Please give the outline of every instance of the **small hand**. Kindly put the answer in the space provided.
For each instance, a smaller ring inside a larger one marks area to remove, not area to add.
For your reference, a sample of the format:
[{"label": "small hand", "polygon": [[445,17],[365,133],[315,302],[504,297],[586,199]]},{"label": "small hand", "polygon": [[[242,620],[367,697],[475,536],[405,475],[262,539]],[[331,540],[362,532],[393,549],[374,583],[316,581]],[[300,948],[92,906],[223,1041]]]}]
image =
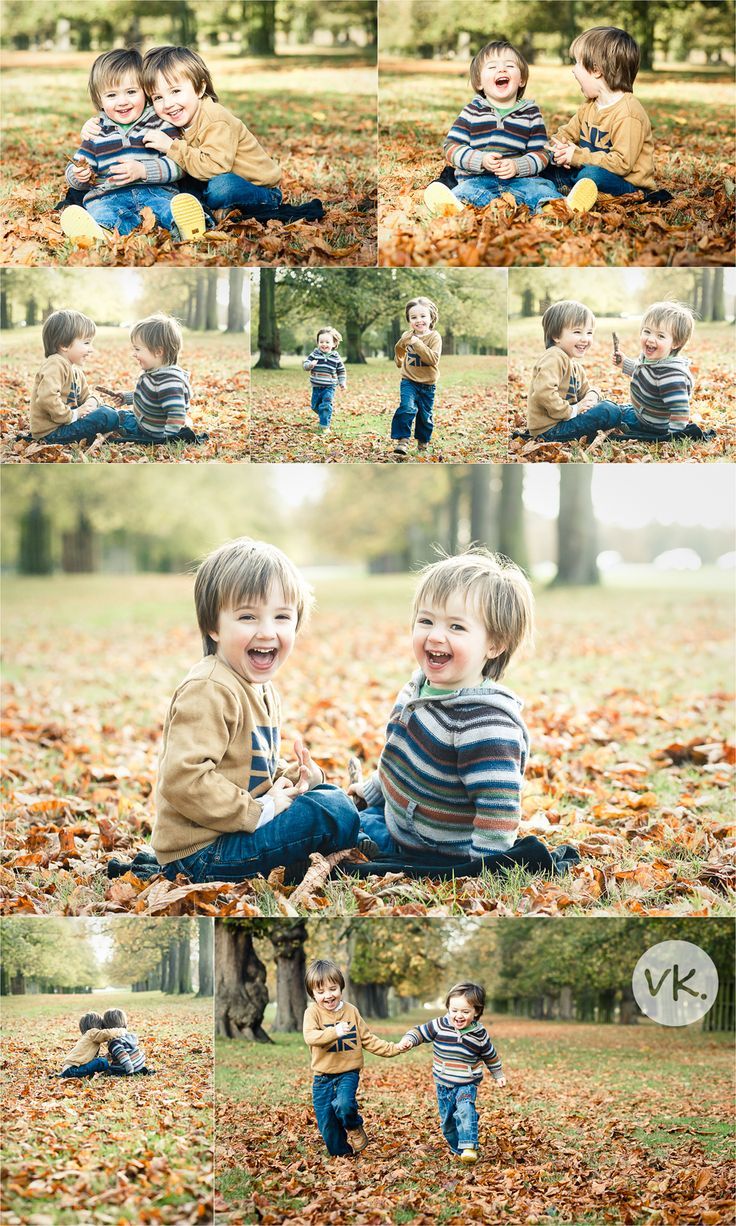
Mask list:
[{"label": "small hand", "polygon": [[96,389],[107,399],[111,401],[114,406],[121,407],[124,403],[124,394],[108,388],[100,386]]},{"label": "small hand", "polygon": [[516,176],[517,170],[514,160],[510,158],[503,158],[499,160],[495,173],[499,179],[509,179]]},{"label": "small hand", "polygon": [[411,1049],[414,1045],[411,1040],[405,1037],[400,1042],[398,1046],[401,1051],[406,1051]]},{"label": "small hand", "polygon": [[98,119],[94,116],[86,121],[81,131],[81,138],[83,142],[96,138],[101,134],[101,127]]},{"label": "small hand", "polygon": [[618,367],[622,367],[623,365],[624,357],[623,353],[619,350],[612,355],[613,364]]},{"label": "small hand", "polygon": [[596,393],[590,390],[576,405],[576,409],[580,412],[584,411],[598,403],[598,397]]},{"label": "small hand", "polygon": [[274,808],[275,816],[286,810],[291,804],[295,794],[294,789],[286,777],[280,777],[265,794],[264,798],[268,796],[274,803]]},{"label": "small hand", "polygon": [[301,737],[297,737],[293,745],[295,754],[300,766],[299,779],[294,787],[297,795],[312,789],[322,782],[323,777],[321,769],[313,760],[309,751]]},{"label": "small hand", "polygon": [[497,152],[490,152],[483,154],[482,161],[483,169],[488,171],[489,173],[496,174],[498,173],[497,169],[502,159],[501,154]]},{"label": "small hand", "polygon": [[164,154],[168,153],[174,141],[159,130],[144,133],[143,142],[146,147],[154,149]]},{"label": "small hand", "polygon": [[110,180],[119,186],[123,186],[145,178],[146,171],[144,165],[140,162],[134,159],[124,159],[113,163],[111,166]]},{"label": "small hand", "polygon": [[555,164],[570,168],[573,156],[577,146],[571,142],[552,141],[552,151]]},{"label": "small hand", "polygon": [[79,182],[86,183],[92,179],[94,172],[90,163],[85,160],[77,160],[76,157],[73,161],[74,172],[74,176]]},{"label": "small hand", "polygon": [[348,1033],[351,1027],[345,1021],[339,1021],[335,1026],[335,1032],[338,1037],[342,1037]]},{"label": "small hand", "polygon": [[507,1080],[505,1076],[496,1079],[496,1085],[500,1088],[507,1086]]}]

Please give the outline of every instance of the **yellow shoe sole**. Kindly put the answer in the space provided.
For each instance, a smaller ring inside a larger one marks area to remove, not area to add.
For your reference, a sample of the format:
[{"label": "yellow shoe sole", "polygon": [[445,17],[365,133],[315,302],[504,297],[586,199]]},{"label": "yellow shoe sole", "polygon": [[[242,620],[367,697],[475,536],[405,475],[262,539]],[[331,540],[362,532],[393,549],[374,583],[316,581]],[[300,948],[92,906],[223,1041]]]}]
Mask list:
[{"label": "yellow shoe sole", "polygon": [[181,240],[186,242],[205,235],[206,223],[203,209],[199,201],[193,195],[186,193],[180,193],[172,199],[171,209]]},{"label": "yellow shoe sole", "polygon": [[594,205],[598,196],[598,188],[593,180],[584,178],[576,182],[566,199],[566,204],[569,211],[578,214],[587,213]]},{"label": "yellow shoe sole", "polygon": [[424,191],[424,203],[430,213],[434,216],[447,216],[462,212],[464,208],[464,204],[456,198],[447,186],[440,182],[433,182]]},{"label": "yellow shoe sole", "polygon": [[460,1160],[466,1164],[473,1164],[477,1162],[478,1155],[476,1150],[467,1148],[460,1152]]},{"label": "yellow shoe sole", "polygon": [[63,210],[59,220],[62,231],[70,239],[90,238],[97,241],[106,241],[109,235],[83,207],[76,205],[72,205]]}]

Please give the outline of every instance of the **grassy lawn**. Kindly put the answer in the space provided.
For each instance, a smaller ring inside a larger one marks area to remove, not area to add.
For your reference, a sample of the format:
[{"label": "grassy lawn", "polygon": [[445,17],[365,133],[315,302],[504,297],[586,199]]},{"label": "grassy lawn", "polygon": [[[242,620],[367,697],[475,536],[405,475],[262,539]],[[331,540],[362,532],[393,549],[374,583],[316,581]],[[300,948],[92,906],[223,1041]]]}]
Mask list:
[{"label": "grassy lawn", "polygon": [[[336,392],[332,428],[326,436],[316,432],[317,419],[310,407],[311,392],[308,375],[302,368],[302,358],[288,357],[280,371],[253,370],[251,453],[253,462],[295,462],[396,463],[390,439],[391,420],[398,403],[400,373],[390,360],[370,358],[366,365],[347,366],[348,390]],[[503,460],[506,456],[506,358],[500,356],[443,356],[434,409],[435,426],[430,451],[419,456],[413,444],[409,459],[422,463],[467,463]]]},{"label": "grassy lawn", "polygon": [[[30,398],[34,377],[43,357],[40,326],[0,333],[0,355],[3,360],[3,372],[0,378],[0,457],[3,463],[122,463],[241,462],[248,459],[249,400],[248,339],[245,335],[186,333],[180,363],[190,376],[192,396],[190,410],[196,433],[209,433],[209,441],[202,444],[177,443],[151,446],[98,438],[89,457],[86,444],[47,444],[17,439],[17,433],[30,433]],[[132,391],[141,370],[133,360],[127,329],[100,326],[96,333],[94,353],[84,367],[91,393],[99,396],[102,403],[108,402],[98,385],[118,391]]]},{"label": "grassy lawn", "polygon": [[[481,1212],[485,1222],[537,1221],[646,1223],[658,1210],[678,1222],[727,1222],[729,1210],[730,1053],[728,1035],[705,1035],[692,1026],[675,1031],[647,1023],[629,1027],[538,1022],[503,1016],[488,1024],[509,1082],[499,1091],[487,1076],[479,1092],[480,1162],[468,1172],[454,1160],[439,1131],[431,1073],[431,1049],[427,1046],[389,1062],[367,1054],[359,1097],[371,1144],[358,1159],[330,1159],[318,1134],[312,1110],[308,1054],[300,1035],[275,1035],[271,1046],[219,1039],[215,1045],[218,1148],[216,1181],[224,1221],[257,1222],[270,1212],[276,1220],[329,1221],[331,1212],[389,1223],[465,1222]],[[373,1032],[397,1042],[407,1027],[431,1015],[417,1011],[389,1022],[369,1021]]]},{"label": "grassy lawn", "polygon": [[86,84],[93,54],[4,53],[4,155],[0,194],[3,211],[0,238],[3,264],[177,265],[375,264],[376,118],[376,77],[374,65],[357,53],[283,57],[273,63],[226,56],[208,49],[206,57],[221,103],[239,117],[283,167],[281,186],[286,203],[298,203],[317,197],[323,201],[326,216],[318,223],[227,222],[205,240],[189,244],[172,242],[167,231],[155,230],[87,248],[70,243],[60,231],[57,214],[48,211],[62,198],[65,164],[77,149],[80,126],[91,113]]},{"label": "grassy lawn", "polygon": [[[572,219],[563,205],[553,216],[532,218],[525,207],[497,202],[480,211],[470,207],[459,215],[431,220],[423,204],[423,190],[443,169],[442,143],[454,120],[471,97],[466,65],[387,58],[381,59],[379,155],[379,258],[382,265],[401,266],[444,264],[468,266],[557,265],[571,266],[610,265],[731,264],[733,257],[733,175],[726,156],[731,146],[731,79],[726,73],[689,73],[676,68],[640,75],[634,91],[651,118],[655,141],[655,174],[658,187],[668,190],[674,199],[663,205],[628,203],[604,195],[588,215]],[[526,96],[538,102],[550,135],[581,106],[582,96],[568,68],[532,65]]]},{"label": "grassy lawn", "polygon": [[[724,849],[733,803],[732,731],[733,615],[728,575],[704,569],[696,577],[673,575],[630,586],[538,591],[537,654],[514,662],[504,682],[523,697],[532,746],[523,795],[524,827],[550,844],[577,843],[583,858],[570,877],[549,881],[522,873],[432,885],[427,882],[335,879],[305,905],[372,914],[734,914]],[[112,853],[101,848],[100,817],[113,823],[117,855],[136,849],[152,830],[154,781],[164,713],[174,687],[201,652],[191,612],[191,579],[173,577],[100,575],[42,581],[7,578],[4,593],[6,771],[3,795],[6,819],[5,867],[0,872],[11,910],[102,913],[111,907],[146,909],[139,882],[117,897],[101,870]],[[331,782],[345,785],[348,756],[356,753],[370,770],[378,759],[391,703],[413,666],[406,621],[414,581],[412,576],[316,578],[318,610],[279,681],[284,713],[284,752],[289,757],[293,736],[301,731]],[[271,887],[259,882],[236,888],[242,906],[278,915],[284,904]],[[219,912],[237,896],[208,892],[201,902]],[[73,830],[75,854],[61,852],[59,830]]]},{"label": "grassy lawn", "polygon": [[[211,1203],[212,1093],[212,1000],[164,996],[160,993],[106,992],[102,994],[4,997],[2,1030],[5,1056],[2,1078],[4,1093],[3,1160],[4,1222],[73,1226],[78,1223],[188,1223],[208,1221]],[[78,1019],[85,1011],[123,1008],[156,1077],[53,1080],[49,1075],[60,1070],[63,1057],[78,1038]]]}]

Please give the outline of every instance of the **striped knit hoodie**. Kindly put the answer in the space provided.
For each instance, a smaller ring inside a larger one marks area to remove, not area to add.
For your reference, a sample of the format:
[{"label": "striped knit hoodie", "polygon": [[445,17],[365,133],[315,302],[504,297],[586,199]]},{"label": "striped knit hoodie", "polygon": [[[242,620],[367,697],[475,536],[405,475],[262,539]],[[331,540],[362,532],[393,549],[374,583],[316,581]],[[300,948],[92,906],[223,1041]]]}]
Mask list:
[{"label": "striped knit hoodie", "polygon": [[424,675],[419,671],[399,694],[389,720],[385,744],[377,769],[364,786],[364,798],[370,807],[384,802],[385,822],[392,836],[402,847],[446,855],[478,857],[506,850],[514,844],[520,820],[520,792],[528,751],[528,733],[521,716],[521,701],[510,691],[491,682],[476,688],[462,689],[439,696],[419,697]]},{"label": "striped knit hoodie", "polygon": [[[168,186],[183,175],[183,170],[171,159],[144,145],[142,136],[151,131],[160,131],[170,137],[178,137],[179,130],[158,116],[151,105],[147,105],[140,117],[127,130],[113,122],[101,111],[99,115],[100,134],[83,142],[77,152],[90,164],[98,180],[92,186],[76,178],[75,170],[79,168],[75,162],[68,163],[65,174],[68,184],[77,191],[89,188],[84,197],[85,203],[105,196],[114,191],[130,189],[143,184],[147,186],[163,186],[173,193],[178,189]],[[141,162],[145,169],[145,179],[122,186],[109,179],[113,163],[128,159]]]},{"label": "striped knit hoodie", "polygon": [[457,1085],[478,1084],[482,1081],[483,1067],[487,1067],[496,1081],[504,1076],[500,1059],[486,1030],[478,1021],[461,1031],[456,1030],[451,1024],[449,1014],[411,1028],[404,1037],[411,1040],[413,1047],[425,1042],[433,1042],[433,1074],[435,1079],[443,1084],[453,1086]]},{"label": "striped knit hoodie", "polygon": [[662,434],[679,432],[687,426],[690,415],[690,403],[694,382],[688,358],[672,355],[659,361],[646,361],[643,354],[635,360],[624,357],[622,366],[623,372],[631,378],[631,397],[638,421],[647,429]]},{"label": "striped knit hoodie", "polygon": [[143,372],[138,379],[133,393],[125,393],[124,402],[132,405],[139,427],[157,441],[164,442],[176,437],[185,424],[191,396],[189,375],[177,365],[159,367]]},{"label": "striped knit hoodie", "polygon": [[135,1033],[126,1031],[120,1037],[108,1041],[108,1052],[114,1065],[125,1070],[126,1075],[134,1075],[146,1067],[145,1057],[138,1044],[138,1039]]},{"label": "striped knit hoodie", "polygon": [[[303,368],[309,371],[310,377],[310,382],[313,387],[339,386],[346,387],[346,372],[344,364],[336,350],[322,352],[319,348],[315,348],[303,361]],[[309,368],[311,362],[317,362],[316,366]]]},{"label": "striped knit hoodie", "polygon": [[547,134],[540,110],[532,100],[520,99],[511,112],[501,117],[497,109],[483,95],[477,94],[469,104],[465,106],[448,133],[443,148],[446,161],[454,167],[458,181],[474,175],[490,173],[483,167],[483,155],[492,151],[515,161],[517,177],[528,177],[540,174],[549,163],[550,155],[546,148]]}]

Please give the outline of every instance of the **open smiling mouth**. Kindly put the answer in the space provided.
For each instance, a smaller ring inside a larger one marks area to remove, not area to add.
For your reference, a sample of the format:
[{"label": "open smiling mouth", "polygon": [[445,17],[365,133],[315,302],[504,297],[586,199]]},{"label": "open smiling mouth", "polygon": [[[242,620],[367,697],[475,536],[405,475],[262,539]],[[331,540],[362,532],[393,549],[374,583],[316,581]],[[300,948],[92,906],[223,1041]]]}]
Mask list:
[{"label": "open smiling mouth", "polygon": [[276,648],[263,649],[253,648],[248,650],[247,654],[249,660],[255,669],[260,669],[265,671],[271,668],[275,662],[278,653]]},{"label": "open smiling mouth", "polygon": [[509,85],[510,81],[509,77],[504,75],[496,78],[495,83],[496,87],[504,88]]},{"label": "open smiling mouth", "polygon": [[426,655],[429,664],[434,667],[440,667],[448,663],[452,658],[451,653],[435,652],[427,650]]}]

